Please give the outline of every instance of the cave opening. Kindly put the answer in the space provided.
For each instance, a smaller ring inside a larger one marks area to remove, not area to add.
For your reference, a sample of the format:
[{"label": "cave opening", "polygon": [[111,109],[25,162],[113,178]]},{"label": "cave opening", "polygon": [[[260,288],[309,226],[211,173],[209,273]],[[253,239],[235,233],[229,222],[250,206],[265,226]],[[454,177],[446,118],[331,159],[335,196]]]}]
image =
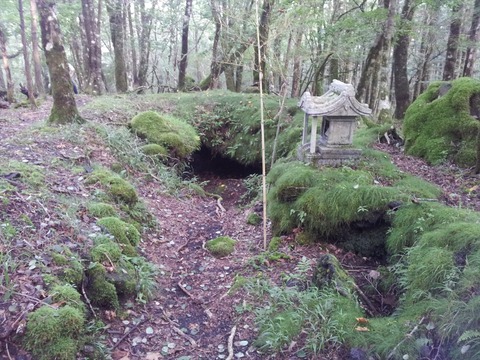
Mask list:
[{"label": "cave opening", "polygon": [[192,154],[192,159],[190,166],[192,171],[195,176],[202,179],[206,179],[214,177],[224,179],[243,179],[250,175],[261,174],[261,165],[245,165],[235,160],[220,154],[215,154],[206,146],[202,144],[201,149]]}]

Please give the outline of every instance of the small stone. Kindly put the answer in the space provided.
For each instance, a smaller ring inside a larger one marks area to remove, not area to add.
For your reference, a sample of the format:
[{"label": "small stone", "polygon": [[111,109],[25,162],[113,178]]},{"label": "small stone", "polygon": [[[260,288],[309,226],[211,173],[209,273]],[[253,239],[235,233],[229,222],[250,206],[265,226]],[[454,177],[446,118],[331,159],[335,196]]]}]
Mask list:
[{"label": "small stone", "polygon": [[146,333],[146,334],[150,335],[154,333],[154,331],[152,327],[147,327],[145,331]]},{"label": "small stone", "polygon": [[246,346],[248,345],[248,341],[244,340],[242,341],[237,341],[233,344],[236,346],[240,346],[241,347]]},{"label": "small stone", "polygon": [[176,343],[168,343],[167,346],[169,349],[174,349],[176,345],[174,344]]},{"label": "small stone", "polygon": [[122,323],[125,325],[127,325],[131,322],[127,320],[123,320]]},{"label": "small stone", "polygon": [[246,355],[243,354],[245,353],[239,352],[235,354],[235,357],[238,358],[242,358]]}]

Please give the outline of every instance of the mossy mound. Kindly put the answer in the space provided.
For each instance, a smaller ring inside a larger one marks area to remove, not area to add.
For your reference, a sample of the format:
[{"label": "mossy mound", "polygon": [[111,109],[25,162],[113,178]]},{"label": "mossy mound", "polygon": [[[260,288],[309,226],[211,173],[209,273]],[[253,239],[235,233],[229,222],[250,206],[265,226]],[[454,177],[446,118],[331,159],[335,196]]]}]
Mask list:
[{"label": "mossy mound", "polygon": [[221,236],[206,242],[206,248],[213,256],[218,257],[224,257],[229,255],[233,252],[236,241],[231,238],[227,236]]},{"label": "mossy mound", "polygon": [[480,112],[480,81],[472,78],[462,78],[449,82],[436,82],[431,84],[425,92],[418,97],[406,111],[403,127],[406,142],[405,147],[406,153],[424,158],[430,163],[437,164],[445,160],[452,160],[459,165],[469,167],[476,164],[477,158],[478,141],[477,137],[480,127],[478,119]]},{"label": "mossy mound", "polygon": [[[244,165],[260,166],[261,162],[261,154],[260,97],[256,94],[237,93],[235,92],[215,90],[178,97],[178,104],[175,113],[179,116],[188,120],[197,130],[201,136],[202,142],[211,152],[214,156],[218,154],[235,160]],[[283,111],[281,116],[276,116],[280,110],[277,96],[271,95],[265,95],[263,99],[264,111],[264,125],[266,146],[267,162],[270,163],[279,121],[281,130],[277,138],[276,159],[286,156],[296,149],[301,139],[303,119],[303,112]],[[296,99],[287,99],[285,106],[291,109],[296,107]]]},{"label": "mossy mound", "polygon": [[141,238],[139,231],[134,226],[123,221],[116,217],[105,217],[97,221],[97,224],[102,227],[109,233],[114,236],[115,240],[119,243],[124,245],[137,246]]},{"label": "mossy mound", "polygon": [[99,218],[105,217],[114,216],[116,213],[115,209],[111,204],[99,202],[93,202],[87,204],[87,209],[90,215]]},{"label": "mossy mound", "polygon": [[129,124],[132,130],[138,135],[148,140],[148,142],[159,145],[167,149],[171,156],[181,160],[186,158],[194,151],[198,149],[200,145],[200,138],[193,127],[180,119],[167,115],[161,115],[153,111],[148,111],[139,114],[134,117]]},{"label": "mossy mound", "polygon": [[83,312],[77,308],[69,305],[58,308],[47,306],[43,306],[28,315],[25,337],[25,347],[39,360],[49,360],[53,359],[64,360],[75,360],[82,343],[82,337],[84,330],[85,316]]},{"label": "mossy mound", "polygon": [[107,280],[107,272],[104,266],[98,263],[92,263],[92,265],[88,268],[86,273],[89,280],[86,291],[90,301],[95,305],[105,308],[119,310],[119,300],[115,286]]},{"label": "mossy mound", "polygon": [[53,273],[61,280],[66,283],[74,286],[78,288],[81,284],[83,279],[84,270],[81,258],[76,254],[72,253],[67,247],[63,247],[56,245],[52,248],[51,254],[53,262],[56,266],[53,270]]},{"label": "mossy mound", "polygon": [[149,156],[162,158],[167,156],[168,155],[168,151],[167,150],[164,146],[157,144],[151,143],[153,144],[147,144],[142,146],[140,149],[144,154]]},{"label": "mossy mound", "polygon": [[128,182],[122,178],[117,174],[109,170],[102,168],[94,170],[87,178],[86,181],[87,184],[93,184],[98,182],[105,187],[106,191],[113,200],[119,203],[123,203],[131,207],[135,206],[138,201],[138,197],[134,187]]},{"label": "mossy mound", "polygon": [[313,284],[320,289],[327,287],[332,287],[342,295],[353,299],[355,281],[345,272],[336,257],[330,254],[324,254],[318,259],[317,264],[314,270],[312,281]]},{"label": "mossy mound", "polygon": [[259,225],[262,221],[262,217],[256,213],[252,212],[247,217],[247,221],[246,219],[247,224],[257,226],[255,225]]}]

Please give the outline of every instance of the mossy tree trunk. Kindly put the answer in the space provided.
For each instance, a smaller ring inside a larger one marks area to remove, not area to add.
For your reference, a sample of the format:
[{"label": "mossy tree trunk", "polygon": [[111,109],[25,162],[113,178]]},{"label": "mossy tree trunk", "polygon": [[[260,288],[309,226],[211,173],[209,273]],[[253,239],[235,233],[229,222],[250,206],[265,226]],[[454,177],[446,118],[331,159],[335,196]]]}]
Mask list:
[{"label": "mossy tree trunk", "polygon": [[30,0],[31,27],[32,54],[33,65],[34,71],[35,87],[35,91],[39,94],[45,94],[45,89],[43,85],[42,74],[41,61],[40,57],[38,33],[38,12],[37,7],[36,0]]},{"label": "mossy tree trunk", "polygon": [[48,120],[51,123],[63,124],[68,123],[80,123],[85,121],[79,115],[74,96],[72,84],[69,73],[66,56],[59,24],[52,4],[46,0],[38,0],[38,7],[40,15],[40,22],[42,41],[42,46],[44,50],[51,80],[53,101],[54,101],[50,116]]},{"label": "mossy tree trunk", "polygon": [[273,10],[275,4],[275,0],[264,0],[261,13],[258,32],[259,32],[259,43],[256,47],[254,61],[255,65],[253,73],[253,79],[254,83],[259,83],[260,79],[260,73],[264,74],[262,79],[261,79],[264,92],[268,90],[267,78],[266,73],[266,56],[268,48],[269,31]]},{"label": "mossy tree trunk", "polygon": [[478,29],[480,21],[480,0],[475,0],[473,11],[472,20],[469,32],[468,41],[469,39],[469,45],[466,52],[464,69],[463,72],[463,76],[471,77],[473,75],[475,62],[476,58],[476,44],[478,40]]}]

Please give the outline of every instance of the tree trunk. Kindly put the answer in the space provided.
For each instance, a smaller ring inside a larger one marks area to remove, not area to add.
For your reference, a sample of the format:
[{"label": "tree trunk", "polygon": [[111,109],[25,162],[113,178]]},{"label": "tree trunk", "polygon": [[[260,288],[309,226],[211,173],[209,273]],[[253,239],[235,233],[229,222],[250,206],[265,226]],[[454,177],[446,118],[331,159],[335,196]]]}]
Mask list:
[{"label": "tree trunk", "polygon": [[185,10],[184,19],[183,17],[182,35],[181,56],[179,65],[178,84],[178,89],[184,92],[185,88],[185,83],[186,71],[188,63],[188,46],[189,28],[189,24],[192,11],[192,0],[186,0]]},{"label": "tree trunk", "polygon": [[128,88],[126,68],[124,49],[124,37],[123,8],[123,0],[111,0],[107,2],[107,11],[109,15],[111,36],[114,50],[115,74],[115,83],[117,92],[123,93],[127,92]]},{"label": "tree trunk", "polygon": [[36,2],[36,0],[30,0],[30,11],[32,20],[31,21],[31,27],[32,49],[32,54],[34,74],[35,84],[35,91],[39,94],[44,94],[45,92],[43,84],[42,75],[41,61],[40,56],[38,34],[38,12]]},{"label": "tree trunk", "polygon": [[139,0],[138,3],[140,15],[140,20],[141,28],[139,40],[139,49],[140,55],[138,71],[138,80],[139,86],[147,86],[147,76],[149,64],[150,50],[150,37],[152,25],[153,16],[155,9],[156,2],[154,1],[151,9],[147,11],[145,4],[145,0]]},{"label": "tree trunk", "polygon": [[399,30],[399,34],[397,42],[394,48],[393,57],[393,69],[396,106],[394,115],[396,119],[403,119],[405,112],[410,104],[410,94],[407,68],[408,56],[408,50],[410,43],[410,33],[411,23],[414,13],[414,4],[411,3],[411,0],[405,0],[402,10],[401,17],[402,24]]},{"label": "tree trunk", "polygon": [[464,66],[463,72],[463,76],[471,77],[473,74],[474,66],[476,58],[476,44],[478,41],[478,29],[480,22],[480,0],[475,0],[473,12],[471,25],[469,33],[469,45],[466,51],[466,60]]},{"label": "tree trunk", "polygon": [[[102,84],[101,55],[101,46],[99,32],[98,21],[100,21],[100,11],[95,12],[94,0],[82,0],[82,8],[83,22],[86,39],[85,43],[87,54],[86,73],[87,77],[86,88],[85,90],[95,95],[101,95],[104,88]],[[99,5],[101,4],[101,0],[99,0]]]},{"label": "tree trunk", "polygon": [[25,25],[23,7],[23,0],[18,0],[18,7],[20,22],[20,28],[21,38],[23,49],[24,67],[25,75],[27,83],[27,90],[28,98],[32,108],[37,108],[34,94],[33,83],[31,73],[29,54],[27,45],[27,41],[25,31]]},{"label": "tree trunk", "polygon": [[84,119],[80,117],[76,105],[69,73],[65,51],[59,24],[52,5],[46,0],[38,0],[38,7],[40,14],[40,24],[42,40],[42,45],[50,75],[52,88],[53,106],[48,121],[55,124],[76,123],[84,122]]},{"label": "tree trunk", "polygon": [[461,28],[461,19],[460,15],[462,7],[461,3],[453,5],[451,17],[450,30],[448,39],[447,44],[446,56],[444,65],[443,76],[443,81],[449,81],[455,78],[456,60],[457,62],[459,40]]},{"label": "tree trunk", "polygon": [[219,48],[219,44],[221,33],[222,26],[221,22],[220,13],[219,9],[217,8],[218,2],[214,0],[211,0],[210,2],[212,14],[215,25],[215,30],[212,49],[212,59],[210,67],[210,82],[208,88],[211,89],[215,89],[219,87],[219,82],[220,70],[221,66],[220,63]]},{"label": "tree trunk", "polygon": [[264,91],[268,91],[267,83],[266,68],[266,58],[271,17],[275,0],[264,0],[260,19],[258,32],[259,34],[259,44],[257,44],[254,59],[255,67],[253,73],[253,79],[254,83],[259,83],[260,80],[259,75],[261,71],[263,75],[262,84]]},{"label": "tree trunk", "polygon": [[390,93],[389,79],[390,79],[389,73],[390,67],[388,66],[388,62],[391,50],[394,31],[396,7],[397,0],[384,0],[384,5],[388,10],[388,15],[384,29],[383,35],[385,38],[382,49],[380,59],[381,59],[380,63],[381,67],[380,72],[379,90],[377,112],[378,121],[381,123],[391,119],[392,115],[391,109],[392,107],[389,95]]},{"label": "tree trunk", "polygon": [[138,81],[137,58],[137,53],[135,39],[135,35],[133,27],[133,21],[132,14],[130,6],[130,2],[127,5],[127,11],[129,30],[131,53],[132,66],[131,70],[133,85],[134,87],[138,86],[139,81]]},{"label": "tree trunk", "polygon": [[300,52],[302,40],[302,32],[298,28],[295,39],[294,52],[295,53],[293,61],[292,85],[291,92],[291,98],[295,98],[300,96],[300,89],[301,67],[301,59]]},{"label": "tree trunk", "polygon": [[8,57],[6,44],[7,42],[7,38],[2,24],[0,24],[0,49],[2,56],[3,63],[3,67],[5,71],[5,75],[7,82],[7,94],[6,98],[9,103],[14,103],[14,86],[11,73]]}]

